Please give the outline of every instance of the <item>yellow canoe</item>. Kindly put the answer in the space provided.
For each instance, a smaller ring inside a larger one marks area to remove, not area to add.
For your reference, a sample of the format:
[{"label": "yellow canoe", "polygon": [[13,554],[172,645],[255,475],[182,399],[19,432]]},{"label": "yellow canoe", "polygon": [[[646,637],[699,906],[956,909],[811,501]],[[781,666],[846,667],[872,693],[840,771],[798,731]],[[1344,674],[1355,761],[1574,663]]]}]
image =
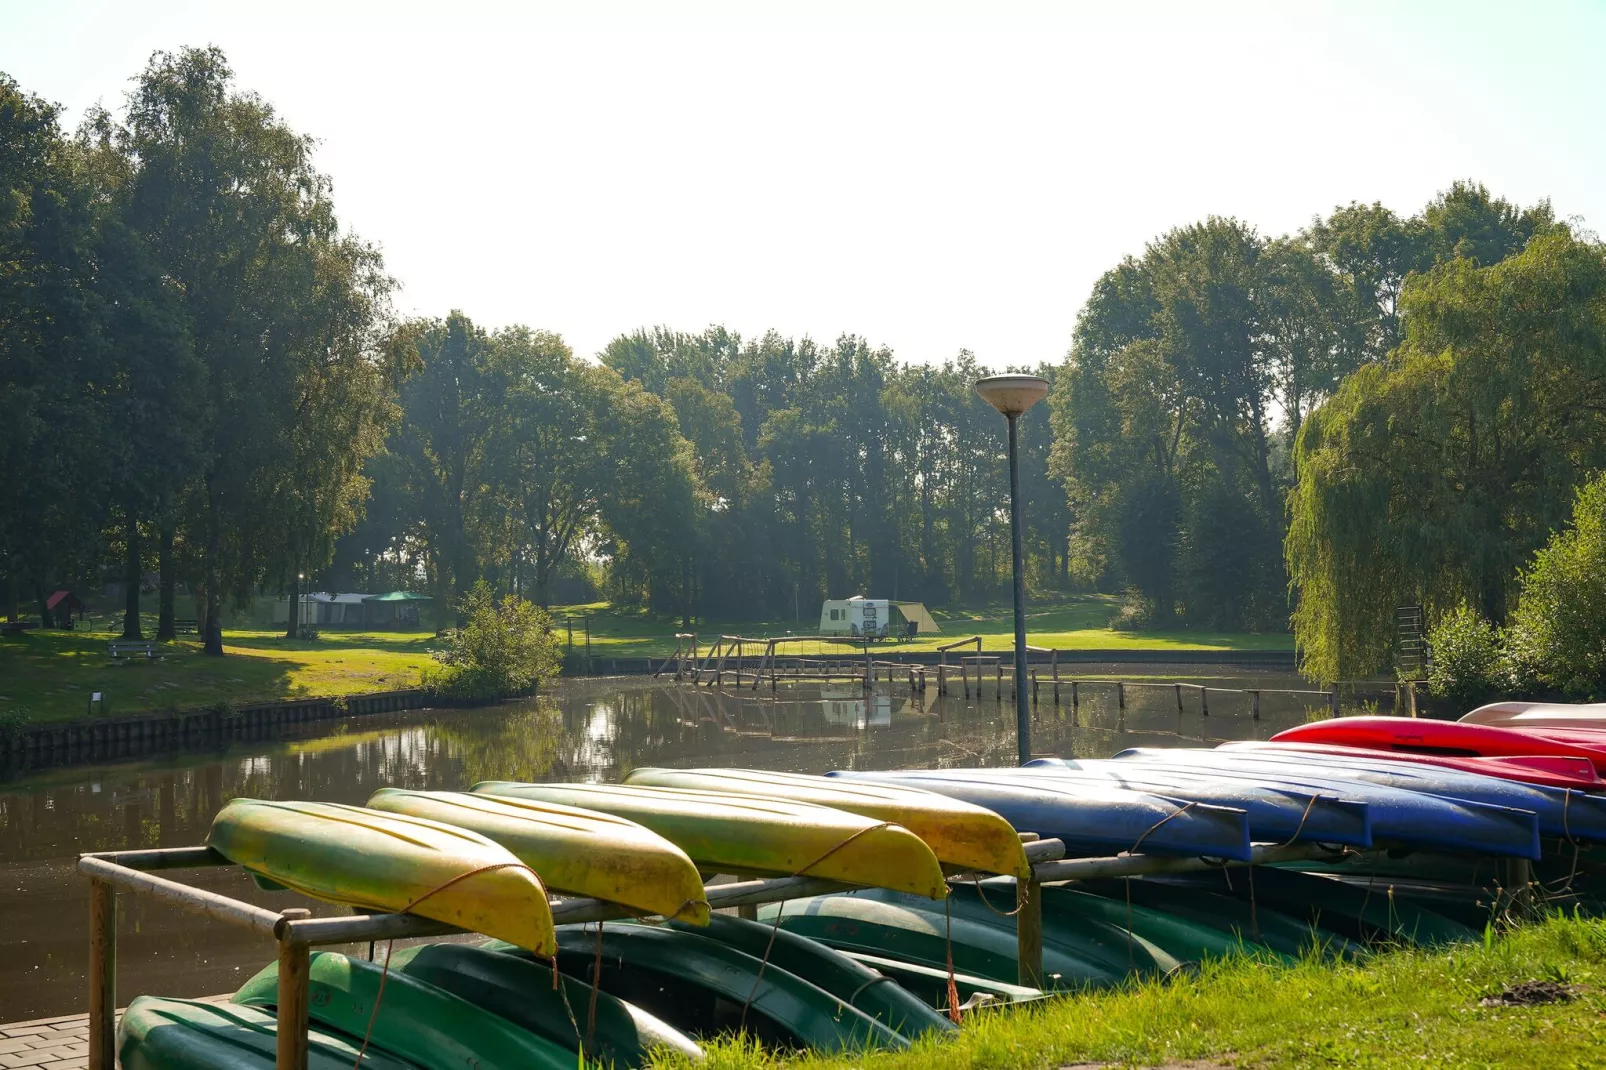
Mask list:
[{"label": "yellow canoe", "polygon": [[613,814],[644,825],[684,850],[701,870],[728,874],[770,876],[807,875],[870,887],[882,887],[935,898],[944,898],[948,890],[937,858],[923,841],[900,825],[814,804],[722,792],[598,784],[528,784],[512,782],[482,782],[474,787],[474,793],[555,803]]},{"label": "yellow canoe", "polygon": [[443,792],[382,788],[367,802],[368,808],[434,820],[478,833],[501,845],[536,870],[549,889],[616,902],[642,912],[707,925],[709,913],[703,883],[693,862],[674,844],[639,824],[610,814],[532,800],[458,792]]},{"label": "yellow canoe", "polygon": [[679,769],[641,768],[628,774],[626,784],[718,791],[792,800],[826,806],[901,825],[925,841],[941,862],[967,870],[1029,878],[1031,870],[1016,829],[993,811],[921,789],[846,781],[828,777],[739,769]]},{"label": "yellow canoe", "polygon": [[288,888],[325,901],[382,912],[410,912],[504,940],[546,958],[556,953],[556,941],[546,890],[533,870],[506,849],[475,832],[426,819],[332,803],[271,801],[235,798],[219,810],[208,836],[208,843],[231,861]]}]

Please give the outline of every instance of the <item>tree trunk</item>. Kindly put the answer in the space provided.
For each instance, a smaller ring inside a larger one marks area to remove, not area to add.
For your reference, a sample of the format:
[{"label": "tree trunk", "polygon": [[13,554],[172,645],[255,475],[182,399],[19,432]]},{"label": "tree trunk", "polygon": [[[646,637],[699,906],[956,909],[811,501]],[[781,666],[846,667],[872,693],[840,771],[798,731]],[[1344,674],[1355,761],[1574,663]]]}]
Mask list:
[{"label": "tree trunk", "polygon": [[691,599],[690,558],[683,554],[681,565],[681,602],[682,628],[689,632],[691,627],[691,620],[690,609]]},{"label": "tree trunk", "polygon": [[17,623],[17,604],[19,600],[17,574],[13,567],[6,572],[4,586],[0,588],[0,595],[3,595],[3,603],[6,611],[7,621],[13,624]]},{"label": "tree trunk", "polygon": [[220,552],[215,525],[208,537],[205,572],[205,613],[203,653],[209,656],[223,656],[221,600],[221,580],[218,560]]},{"label": "tree trunk", "polygon": [[158,640],[171,640],[175,638],[175,623],[174,600],[175,583],[173,553],[174,532],[171,522],[163,523],[160,533],[158,564],[159,574],[159,614],[157,636]]},{"label": "tree trunk", "polygon": [[140,610],[141,554],[138,527],[135,517],[130,512],[125,519],[126,556],[125,561],[125,581],[126,585],[124,618],[122,639],[139,640],[143,638],[139,614]]},{"label": "tree trunk", "polygon": [[35,596],[42,627],[48,629],[55,627],[54,619],[47,603],[48,596],[43,585],[35,581],[34,586]]},{"label": "tree trunk", "polygon": [[300,582],[299,576],[292,574],[290,586],[289,604],[287,614],[287,626],[285,637],[292,640],[300,638],[301,597]]}]

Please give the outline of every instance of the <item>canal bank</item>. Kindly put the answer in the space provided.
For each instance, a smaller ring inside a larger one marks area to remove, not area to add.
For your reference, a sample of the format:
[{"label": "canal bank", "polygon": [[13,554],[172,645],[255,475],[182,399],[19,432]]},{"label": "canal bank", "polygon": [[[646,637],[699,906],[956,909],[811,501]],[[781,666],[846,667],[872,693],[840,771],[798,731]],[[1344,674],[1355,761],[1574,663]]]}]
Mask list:
[{"label": "canal bank", "polygon": [[[440,701],[425,690],[414,688],[322,697],[306,697],[235,705],[224,703],[183,711],[166,710],[15,726],[0,733],[0,775],[12,776],[32,770],[135,757],[234,740],[267,739],[288,726],[429,708]],[[1062,650],[1040,654],[1045,663],[1051,656],[1068,682],[1096,666],[1100,678],[1151,676],[1166,668],[1184,675],[1191,672],[1257,672],[1292,675],[1297,669],[1293,653],[1284,651],[1122,651],[1113,659],[1108,651]],[[673,675],[676,660],[651,657],[590,657],[575,653],[564,660],[563,679]],[[877,666],[934,667],[945,662],[956,667],[963,652],[876,650],[872,657]]]}]

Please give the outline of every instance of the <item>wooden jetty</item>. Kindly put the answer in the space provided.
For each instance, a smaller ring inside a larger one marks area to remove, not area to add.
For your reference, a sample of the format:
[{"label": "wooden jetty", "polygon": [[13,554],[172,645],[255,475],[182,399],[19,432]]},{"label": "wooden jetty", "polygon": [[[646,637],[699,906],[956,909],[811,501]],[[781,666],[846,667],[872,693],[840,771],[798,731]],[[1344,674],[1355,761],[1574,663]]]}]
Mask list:
[{"label": "wooden jetty", "polygon": [[[677,650],[652,675],[712,688],[730,685],[756,690],[766,681],[773,693],[782,682],[856,681],[868,690],[882,680],[890,684],[904,679],[912,694],[924,694],[934,674],[938,697],[951,695],[956,681],[964,699],[981,698],[990,676],[992,696],[1000,701],[1015,694],[1013,652],[984,653],[982,636],[964,637],[936,647],[936,665],[875,658],[868,638],[852,636],[791,636],[764,638],[722,635],[704,647],[695,633],[677,633]],[[1189,682],[1148,679],[1118,679],[1062,674],[1061,650],[1028,645],[1027,664],[1031,703],[1037,706],[1045,684],[1054,707],[1067,700],[1073,712],[1079,708],[1084,687],[1114,690],[1118,709],[1126,709],[1128,689],[1159,689],[1173,692],[1179,714],[1195,699],[1199,714],[1209,716],[1211,694],[1244,696],[1252,717],[1259,720],[1262,696],[1271,695],[1320,700],[1333,718],[1339,716],[1340,684],[1325,688],[1234,688]],[[804,653],[805,644],[839,647],[840,653]],[[1351,681],[1350,687],[1382,686],[1370,681]],[[1413,700],[1409,713],[1417,715]]]}]

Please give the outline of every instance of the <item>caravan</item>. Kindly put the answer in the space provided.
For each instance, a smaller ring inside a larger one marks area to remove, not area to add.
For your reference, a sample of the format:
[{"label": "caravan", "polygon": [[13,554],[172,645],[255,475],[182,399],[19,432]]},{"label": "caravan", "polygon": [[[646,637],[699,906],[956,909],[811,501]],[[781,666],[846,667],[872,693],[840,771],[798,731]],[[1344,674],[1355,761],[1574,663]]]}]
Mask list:
[{"label": "caravan", "polygon": [[868,598],[861,595],[843,599],[826,599],[822,607],[819,634],[865,636],[875,639],[892,638],[902,640],[921,634],[939,633],[940,629],[922,603]]}]

